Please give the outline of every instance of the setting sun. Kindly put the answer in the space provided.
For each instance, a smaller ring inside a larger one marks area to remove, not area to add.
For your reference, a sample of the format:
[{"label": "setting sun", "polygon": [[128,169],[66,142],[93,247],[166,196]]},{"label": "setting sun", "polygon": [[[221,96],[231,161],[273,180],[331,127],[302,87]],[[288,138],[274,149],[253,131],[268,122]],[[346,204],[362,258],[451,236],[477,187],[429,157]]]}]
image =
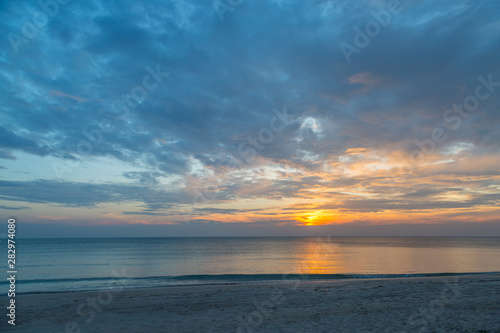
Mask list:
[{"label": "setting sun", "polygon": [[307,212],[299,216],[296,220],[303,223],[304,225],[309,226],[317,225],[330,224],[334,221],[334,219],[332,215],[324,211],[313,211],[311,212]]}]

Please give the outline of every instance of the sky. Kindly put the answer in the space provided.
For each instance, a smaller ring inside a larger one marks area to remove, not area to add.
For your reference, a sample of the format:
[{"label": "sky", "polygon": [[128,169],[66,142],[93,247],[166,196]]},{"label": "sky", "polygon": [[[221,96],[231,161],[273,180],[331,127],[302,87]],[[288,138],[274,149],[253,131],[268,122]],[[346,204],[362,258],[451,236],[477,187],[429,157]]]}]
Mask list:
[{"label": "sky", "polygon": [[492,1],[436,0],[288,1],[284,0],[148,1],[59,0],[13,1],[0,2],[0,214],[3,218],[16,217],[19,237],[206,236],[395,235],[422,236],[500,236],[500,3]]}]

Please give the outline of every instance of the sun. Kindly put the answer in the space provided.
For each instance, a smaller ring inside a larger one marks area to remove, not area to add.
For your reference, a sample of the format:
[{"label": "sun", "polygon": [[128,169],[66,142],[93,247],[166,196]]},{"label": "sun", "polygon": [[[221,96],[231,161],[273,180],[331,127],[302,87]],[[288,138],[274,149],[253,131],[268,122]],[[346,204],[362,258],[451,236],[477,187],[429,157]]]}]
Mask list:
[{"label": "sun", "polygon": [[296,218],[296,220],[303,223],[304,225],[309,226],[313,226],[318,225],[327,224],[333,220],[332,216],[327,215],[324,211],[314,211],[310,212],[306,212]]}]

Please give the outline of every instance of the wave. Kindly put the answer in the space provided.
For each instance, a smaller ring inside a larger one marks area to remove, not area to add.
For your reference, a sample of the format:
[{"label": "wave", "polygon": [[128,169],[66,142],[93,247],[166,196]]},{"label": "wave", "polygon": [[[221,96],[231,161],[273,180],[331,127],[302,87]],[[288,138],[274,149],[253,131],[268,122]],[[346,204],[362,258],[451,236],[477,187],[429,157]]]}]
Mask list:
[{"label": "wave", "polygon": [[[42,279],[20,280],[16,281],[19,290],[15,293],[24,294],[55,292],[106,290],[185,286],[263,283],[303,281],[327,281],[357,279],[382,279],[428,277],[439,277],[469,275],[492,274],[500,274],[500,272],[479,272],[469,273],[465,272],[463,273],[430,273],[408,274],[235,274],[201,275],[164,276],[142,277],[99,277],[77,278]],[[0,282],[0,286],[4,285],[8,285],[8,281],[5,280]],[[6,295],[6,293],[0,293],[0,295]]]}]

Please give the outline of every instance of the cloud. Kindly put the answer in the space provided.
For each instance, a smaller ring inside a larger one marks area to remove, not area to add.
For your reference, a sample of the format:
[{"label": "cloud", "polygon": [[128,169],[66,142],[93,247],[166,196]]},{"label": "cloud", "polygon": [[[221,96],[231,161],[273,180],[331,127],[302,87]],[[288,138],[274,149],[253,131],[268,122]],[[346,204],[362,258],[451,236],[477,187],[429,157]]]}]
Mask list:
[{"label": "cloud", "polygon": [[366,90],[375,86],[381,82],[381,78],[376,76],[375,76],[369,72],[362,72],[364,73],[359,73],[350,77],[349,79],[349,83],[354,84],[358,83],[359,84],[363,85],[363,90]]},{"label": "cloud", "polygon": [[0,209],[11,210],[20,210],[29,209],[29,207],[23,207],[25,206],[18,207],[14,207],[2,205],[0,205]]},{"label": "cloud", "polygon": [[61,182],[45,180],[36,180],[32,181],[0,181],[0,187],[4,190],[0,196],[1,200],[31,203],[38,203],[58,205],[68,207],[96,207],[102,204],[113,203],[139,202],[143,203],[148,207],[155,210],[166,208],[172,205],[172,203],[185,203],[189,202],[190,197],[182,194],[162,191],[152,187],[121,184],[96,184],[69,182]]},{"label": "cloud", "polygon": [[80,102],[87,102],[90,100],[81,97],[68,94],[61,91],[57,91],[54,90],[50,91],[50,94],[60,97],[64,97],[75,100],[75,101]]},{"label": "cloud", "polygon": [[[403,11],[347,63],[339,46],[341,42],[353,43],[356,27],[362,28],[384,4],[376,1],[246,2],[220,20],[211,3],[151,1],[147,2],[91,0],[84,6],[74,2],[60,8],[60,12],[15,52],[7,38],[0,54],[1,113],[0,124],[0,158],[4,160],[2,202],[26,202],[25,206],[50,205],[62,208],[100,207],[133,203],[134,207],[113,208],[115,216],[176,219],[185,212],[207,222],[233,215],[258,222],[257,214],[294,223],[296,216],[288,215],[295,202],[306,202],[296,212],[306,209],[314,200],[317,207],[350,214],[345,220],[355,221],[358,213],[390,211],[466,209],[479,210],[497,205],[500,126],[500,88],[493,85],[494,91],[456,131],[446,127],[444,112],[474,93],[481,75],[500,82],[500,45],[498,5],[462,0],[436,3],[429,0],[405,3]],[[41,9],[36,2],[6,1],[0,14],[0,31],[5,37],[10,31],[22,35],[24,18]],[[409,163],[410,154],[421,149],[417,143],[431,139],[435,128],[444,129],[447,138],[417,163]],[[60,177],[51,176],[54,160],[71,171]],[[151,71],[169,73],[157,81]],[[259,212],[245,206],[256,200]],[[290,121],[280,118],[286,105]],[[113,175],[112,180],[101,180],[100,173]],[[37,156],[37,165],[22,154]],[[268,211],[268,205],[283,208]]]},{"label": "cloud", "polygon": [[[15,149],[24,151],[29,153],[43,156],[48,154],[48,148],[40,146],[35,142],[28,138],[25,138],[14,133],[12,131],[0,126],[0,147],[3,147],[5,149]],[[5,152],[0,152],[0,158],[9,159],[15,159],[10,152]]]}]

